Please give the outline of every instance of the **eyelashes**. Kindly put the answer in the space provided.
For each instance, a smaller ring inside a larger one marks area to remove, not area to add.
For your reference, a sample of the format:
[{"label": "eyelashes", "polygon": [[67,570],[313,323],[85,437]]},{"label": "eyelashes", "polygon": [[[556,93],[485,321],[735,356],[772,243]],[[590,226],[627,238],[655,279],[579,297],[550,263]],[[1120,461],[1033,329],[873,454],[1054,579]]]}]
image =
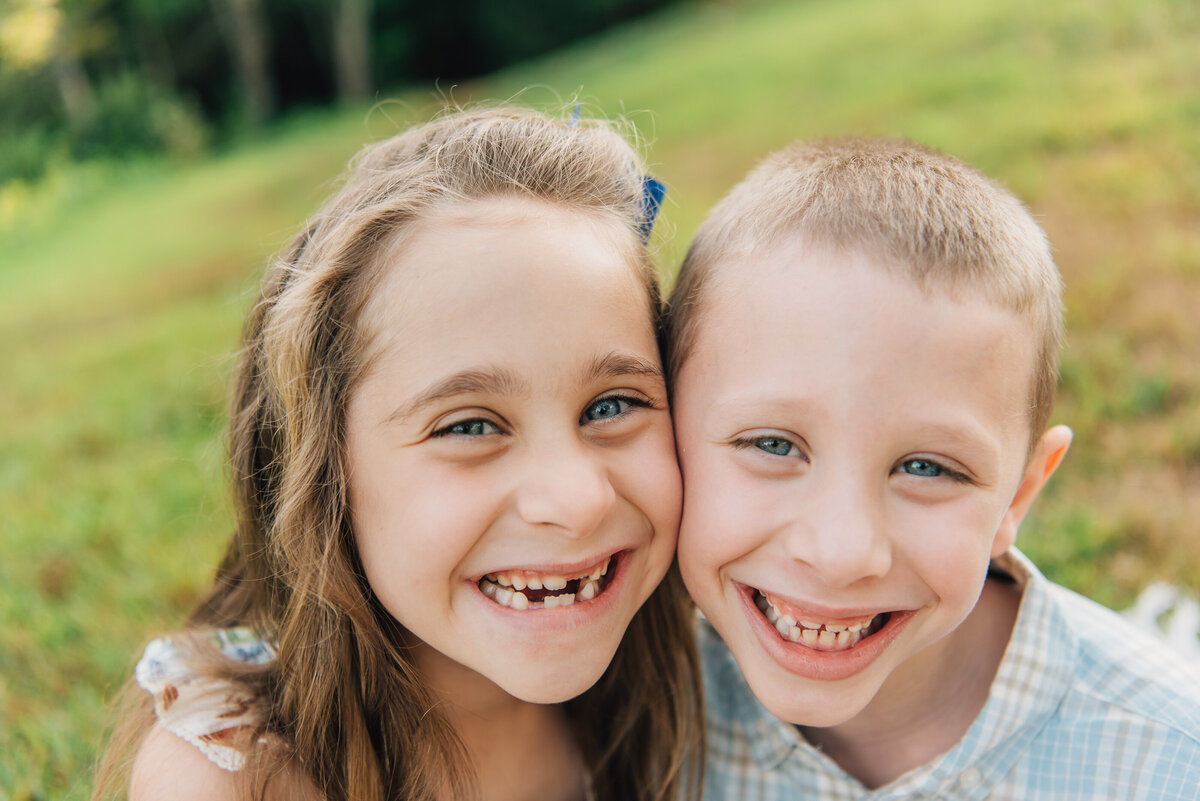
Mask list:
[{"label": "eyelashes", "polygon": [[580,426],[590,422],[597,422],[614,419],[628,413],[630,409],[639,408],[649,408],[653,405],[651,401],[643,397],[624,394],[612,394],[594,400],[587,406],[581,415],[579,420]]},{"label": "eyelashes", "polygon": [[971,479],[964,473],[949,467],[934,459],[921,457],[907,459],[901,462],[894,468],[894,472],[899,472],[922,478],[944,478],[960,483],[972,483]]},{"label": "eyelashes", "polygon": [[[729,444],[736,450],[751,451],[769,458],[781,459],[797,458],[806,463],[811,462],[807,452],[793,440],[778,434],[762,434],[764,435],[736,437]],[[920,456],[906,458],[898,462],[890,471],[894,474],[901,474],[922,479],[938,479],[952,481],[956,483],[971,484],[976,483],[967,473],[949,466],[942,461],[929,457]]]},{"label": "eyelashes", "polygon": [[733,440],[731,444],[735,449],[748,450],[753,448],[771,456],[784,457],[802,455],[801,451],[795,443],[785,437],[777,435],[763,435],[750,437],[740,437]]},{"label": "eyelashes", "polygon": [[433,432],[431,436],[438,437],[458,436],[465,437],[477,437],[502,433],[501,429],[492,421],[480,418],[474,418],[453,423]]},{"label": "eyelashes", "polygon": [[[624,393],[614,393],[597,398],[587,404],[577,421],[580,426],[585,426],[590,424],[601,425],[624,418],[637,409],[656,407],[654,401],[642,396]],[[504,434],[508,431],[505,426],[488,417],[474,417],[466,419],[457,420],[432,432],[431,438],[455,438],[474,439]]]}]

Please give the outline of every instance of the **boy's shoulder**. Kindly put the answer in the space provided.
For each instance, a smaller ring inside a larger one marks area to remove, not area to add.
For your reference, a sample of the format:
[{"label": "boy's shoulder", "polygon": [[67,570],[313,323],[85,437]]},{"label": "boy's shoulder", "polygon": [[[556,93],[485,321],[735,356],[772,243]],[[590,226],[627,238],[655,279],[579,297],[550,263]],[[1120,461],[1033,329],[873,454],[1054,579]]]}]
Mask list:
[{"label": "boy's shoulder", "polygon": [[1038,576],[1051,609],[1045,619],[1049,627],[1071,635],[1063,641],[1074,645],[1071,677],[1064,715],[1076,706],[1092,705],[1146,726],[1158,726],[1174,730],[1200,747],[1200,664],[1192,664],[1165,642],[1159,634],[1069,589]]},{"label": "boy's shoulder", "polygon": [[1155,634],[1095,602],[1046,579],[1018,552],[1003,558],[1021,574],[1024,589],[1020,614],[984,714],[995,704],[1034,710],[1025,720],[1031,730],[1025,738],[1015,731],[1014,740],[1024,740],[1023,756],[1015,762],[1008,781],[1042,794],[1054,786],[1092,797],[1190,798],[1200,784],[1200,665],[1190,664]]}]

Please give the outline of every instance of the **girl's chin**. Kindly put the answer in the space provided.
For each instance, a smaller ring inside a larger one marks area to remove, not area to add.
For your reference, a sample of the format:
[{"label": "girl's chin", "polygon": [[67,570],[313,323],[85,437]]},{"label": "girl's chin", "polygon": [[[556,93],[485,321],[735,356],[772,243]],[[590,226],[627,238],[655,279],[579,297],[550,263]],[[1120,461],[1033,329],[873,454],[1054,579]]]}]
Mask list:
[{"label": "girl's chin", "polygon": [[566,702],[581,695],[593,686],[603,674],[610,660],[605,660],[601,668],[594,665],[574,665],[572,670],[548,675],[537,671],[522,671],[520,676],[497,676],[492,679],[499,687],[511,696],[521,701],[536,704],[554,704]]}]

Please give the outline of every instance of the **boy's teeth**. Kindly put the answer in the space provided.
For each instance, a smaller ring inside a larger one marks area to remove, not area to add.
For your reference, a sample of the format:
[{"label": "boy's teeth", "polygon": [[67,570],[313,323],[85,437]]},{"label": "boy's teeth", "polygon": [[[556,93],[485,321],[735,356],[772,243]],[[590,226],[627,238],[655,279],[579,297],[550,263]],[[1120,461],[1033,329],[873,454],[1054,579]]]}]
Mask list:
[{"label": "boy's teeth", "polygon": [[[478,582],[483,594],[497,603],[517,610],[540,609],[549,609],[572,605],[578,601],[586,601],[594,598],[601,593],[600,579],[607,573],[610,558],[576,576],[549,574],[537,574],[530,571],[511,571],[490,573]],[[539,600],[532,600],[525,590],[552,593],[543,595]],[[578,585],[574,592],[561,592],[574,582]]]},{"label": "boy's teeth", "polygon": [[866,635],[873,632],[872,627],[878,616],[850,624],[827,624],[803,619],[798,621],[790,614],[780,612],[772,602],[762,592],[755,592],[755,602],[768,621],[784,639],[824,651],[846,650],[856,644]]}]

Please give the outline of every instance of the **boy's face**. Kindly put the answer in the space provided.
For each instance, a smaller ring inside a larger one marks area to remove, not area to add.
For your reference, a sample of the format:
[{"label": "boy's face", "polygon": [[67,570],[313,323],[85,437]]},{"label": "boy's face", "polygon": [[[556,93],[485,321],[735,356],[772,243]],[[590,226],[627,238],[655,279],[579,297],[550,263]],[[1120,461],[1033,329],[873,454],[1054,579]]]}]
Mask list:
[{"label": "boy's face", "polygon": [[967,665],[982,632],[960,625],[975,608],[990,560],[1010,547],[1021,515],[1046,476],[1030,481],[1025,466],[1035,336],[1019,316],[976,299],[954,300],[938,289],[928,294],[860,253],[805,250],[795,240],[745,257],[743,263],[722,265],[706,294],[698,338],[677,379],[674,414],[686,495],[678,558],[690,593],[735,655],[753,691],[771,712],[793,724],[834,727],[857,716],[885,686],[888,698],[936,702],[942,673]]}]

